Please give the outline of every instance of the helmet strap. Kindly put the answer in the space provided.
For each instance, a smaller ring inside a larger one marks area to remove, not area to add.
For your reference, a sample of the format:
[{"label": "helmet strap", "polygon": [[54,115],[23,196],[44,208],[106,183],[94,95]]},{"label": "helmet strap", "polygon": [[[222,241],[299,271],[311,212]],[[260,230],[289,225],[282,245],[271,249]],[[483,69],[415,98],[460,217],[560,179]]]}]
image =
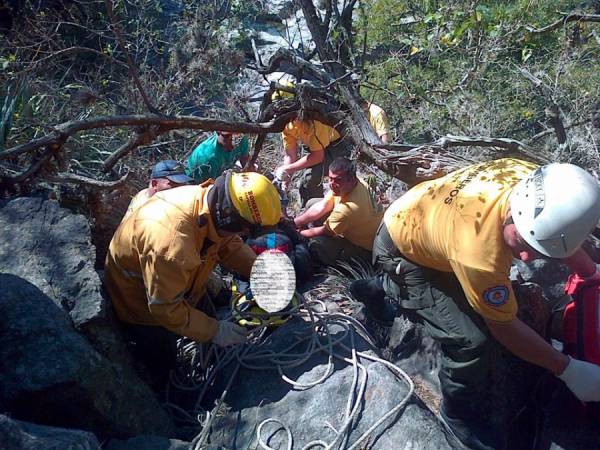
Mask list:
[{"label": "helmet strap", "polygon": [[233,204],[230,197],[229,188],[232,171],[227,171],[217,178],[213,187],[208,195],[208,200],[211,217],[216,228],[219,230],[238,233],[247,228],[253,229],[254,225],[242,218]]}]

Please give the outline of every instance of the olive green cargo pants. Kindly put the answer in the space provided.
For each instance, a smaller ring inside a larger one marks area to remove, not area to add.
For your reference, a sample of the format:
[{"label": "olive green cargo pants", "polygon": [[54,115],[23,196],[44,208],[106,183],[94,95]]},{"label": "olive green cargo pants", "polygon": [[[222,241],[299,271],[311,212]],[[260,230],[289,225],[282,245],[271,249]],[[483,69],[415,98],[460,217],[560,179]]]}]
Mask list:
[{"label": "olive green cargo pants", "polygon": [[401,255],[391,239],[386,226],[382,221],[375,238],[373,250],[373,265],[383,271],[383,287],[388,296],[398,301],[401,312],[423,324],[432,337],[442,345],[443,357],[439,377],[446,408],[450,414],[463,416],[472,410],[471,406],[485,390],[491,361],[491,344],[486,326],[482,319],[468,304],[461,286],[454,274],[437,271],[413,263]]}]

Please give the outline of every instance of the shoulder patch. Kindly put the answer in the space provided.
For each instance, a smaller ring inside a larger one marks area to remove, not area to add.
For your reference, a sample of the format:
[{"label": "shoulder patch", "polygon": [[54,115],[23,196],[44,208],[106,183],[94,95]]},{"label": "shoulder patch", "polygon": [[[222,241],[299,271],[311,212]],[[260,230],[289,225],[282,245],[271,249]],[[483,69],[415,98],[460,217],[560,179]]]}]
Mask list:
[{"label": "shoulder patch", "polygon": [[509,291],[507,287],[503,285],[501,285],[486,289],[483,294],[483,298],[486,303],[492,306],[496,307],[504,305],[508,301],[509,295]]}]

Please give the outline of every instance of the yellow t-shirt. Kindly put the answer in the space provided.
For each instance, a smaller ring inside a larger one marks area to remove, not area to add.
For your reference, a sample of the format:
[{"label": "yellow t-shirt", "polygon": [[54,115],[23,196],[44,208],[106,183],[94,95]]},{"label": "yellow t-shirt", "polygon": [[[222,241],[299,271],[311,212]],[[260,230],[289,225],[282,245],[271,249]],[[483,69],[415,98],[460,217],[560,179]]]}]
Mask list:
[{"label": "yellow t-shirt", "polygon": [[347,239],[354,244],[370,251],[372,250],[375,234],[383,216],[383,209],[377,200],[375,193],[364,181],[359,179],[359,181],[355,188],[346,196],[342,197],[338,196],[334,196],[331,190],[326,196],[327,200],[333,198],[334,202],[334,207],[323,225],[336,235]]},{"label": "yellow t-shirt", "polygon": [[508,198],[515,184],[537,167],[533,164],[515,159],[508,158],[478,164],[453,172],[439,179],[424,182],[414,187],[392,204],[385,213],[384,220],[392,239],[402,254],[415,263],[445,272],[454,272],[461,284],[468,301],[475,311],[487,319],[503,322],[511,321],[516,316],[517,304],[508,277],[513,255],[503,240],[503,224],[509,208]]},{"label": "yellow t-shirt", "polygon": [[367,112],[367,118],[379,137],[389,133],[389,122],[386,114],[384,110],[380,107],[370,102]]},{"label": "yellow t-shirt", "polygon": [[286,125],[282,133],[283,148],[287,149],[295,147],[300,142],[308,147],[311,152],[323,150],[333,142],[341,138],[340,134],[335,129],[316,120],[308,120],[304,121],[298,120],[294,120]]}]

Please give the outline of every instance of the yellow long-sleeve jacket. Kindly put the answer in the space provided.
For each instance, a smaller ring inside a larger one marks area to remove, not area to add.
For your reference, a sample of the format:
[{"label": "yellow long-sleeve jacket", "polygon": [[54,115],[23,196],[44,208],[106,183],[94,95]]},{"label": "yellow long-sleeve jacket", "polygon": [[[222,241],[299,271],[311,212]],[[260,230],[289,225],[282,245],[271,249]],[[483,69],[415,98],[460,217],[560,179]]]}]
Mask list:
[{"label": "yellow long-sleeve jacket", "polygon": [[211,182],[198,186],[184,186],[162,191],[154,195],[122,222],[112,238],[106,260],[105,273],[105,284],[119,319],[128,323],[147,325],[161,325],[177,334],[202,342],[210,341],[217,332],[217,321],[198,310],[194,307],[204,294],[209,274],[217,263],[248,277],[256,255],[238,236],[221,237],[217,234],[208,209],[207,195],[212,186]]}]

